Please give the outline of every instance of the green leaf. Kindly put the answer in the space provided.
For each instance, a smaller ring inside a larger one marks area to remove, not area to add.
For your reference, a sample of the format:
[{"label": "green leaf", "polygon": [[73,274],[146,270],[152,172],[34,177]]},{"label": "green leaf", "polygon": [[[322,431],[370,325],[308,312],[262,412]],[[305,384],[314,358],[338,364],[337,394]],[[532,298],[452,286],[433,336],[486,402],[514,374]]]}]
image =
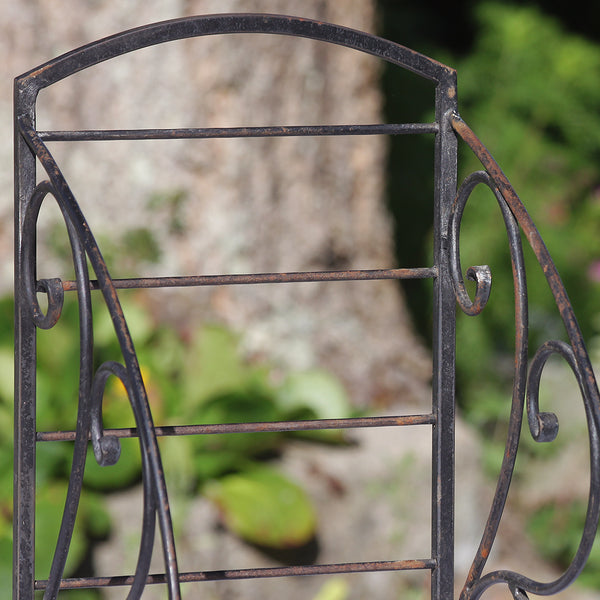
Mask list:
[{"label": "green leaf", "polygon": [[277,420],[281,415],[271,396],[258,390],[249,389],[236,391],[214,397],[204,404],[200,413],[201,423],[229,423],[252,422],[264,422]]},{"label": "green leaf", "polygon": [[2,346],[0,348],[0,397],[3,403],[9,401],[12,397],[14,388],[13,384],[14,356],[14,352],[12,348],[12,338],[10,341],[10,345]]},{"label": "green leaf", "polygon": [[[36,495],[36,530],[35,534],[36,544],[36,578],[44,579],[48,577],[55,549],[63,513],[67,487],[67,481],[57,481],[49,485],[38,488]],[[68,576],[81,561],[85,555],[88,543],[86,539],[82,519],[83,510],[80,505],[69,550],[65,572]],[[84,504],[86,499],[82,498],[80,504]]]},{"label": "green leaf", "polygon": [[[238,423],[249,422],[273,422],[281,418],[281,414],[274,402],[273,398],[257,390],[249,389],[216,396],[204,404],[196,417],[197,422],[204,424]],[[197,437],[194,442],[196,447],[199,451],[207,451],[215,453],[226,452],[236,452],[239,456],[239,460],[278,448],[283,440],[283,433],[234,433],[202,436]],[[226,463],[231,459],[227,458]]]},{"label": "green leaf", "polygon": [[246,460],[244,453],[238,450],[221,449],[213,451],[205,450],[196,453],[193,461],[195,474],[200,481],[217,478],[229,473],[242,469]]},{"label": "green leaf", "polygon": [[141,263],[145,262],[152,263],[156,263],[160,260],[162,253],[160,245],[154,233],[145,227],[136,227],[125,232],[121,239],[122,249],[134,263]]},{"label": "green leaf", "polygon": [[190,494],[194,494],[197,488],[197,484],[198,478],[195,472],[195,462],[197,453],[189,437],[185,436],[166,436],[158,439],[159,447],[162,457],[162,462],[168,488],[173,491],[175,495]]},{"label": "green leaf", "polygon": [[193,411],[212,397],[240,389],[267,387],[268,369],[245,363],[239,353],[237,336],[224,328],[215,326],[201,328],[194,336],[183,366],[183,395],[186,399],[186,406]]},{"label": "green leaf", "polygon": [[5,582],[11,581],[12,577],[12,541],[11,537],[2,535],[4,536],[0,536],[0,576]]},{"label": "green leaf", "polygon": [[299,547],[307,543],[314,537],[316,529],[316,516],[314,508],[305,492],[300,487],[272,468],[260,467],[248,471],[227,476],[206,485],[204,489],[205,495],[219,507],[225,525],[244,540],[261,546],[280,549]]},{"label": "green leaf", "polygon": [[306,409],[311,410],[314,414],[315,418],[328,419],[349,417],[351,410],[351,406],[345,389],[337,379],[327,372],[318,370],[314,370],[289,375],[278,393],[278,400],[282,408],[288,412],[293,413]]},{"label": "green leaf", "polygon": [[350,595],[350,586],[347,580],[341,577],[333,577],[326,582],[320,589],[316,596],[315,595],[314,600],[345,600]]}]

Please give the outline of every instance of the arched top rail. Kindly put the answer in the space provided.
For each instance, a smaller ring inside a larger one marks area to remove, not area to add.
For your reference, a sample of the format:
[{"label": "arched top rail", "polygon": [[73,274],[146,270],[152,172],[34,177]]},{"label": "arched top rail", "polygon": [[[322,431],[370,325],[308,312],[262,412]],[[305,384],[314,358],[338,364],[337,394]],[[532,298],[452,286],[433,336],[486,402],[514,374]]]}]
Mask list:
[{"label": "arched top rail", "polygon": [[88,44],[64,54],[18,77],[16,81],[17,92],[34,102],[39,91],[82,70],[127,53],[147,47],[182,39],[212,35],[242,33],[255,33],[297,36],[347,47],[375,56],[438,83],[445,81],[454,82],[455,70],[411,49],[370,34],[337,25],[291,16],[268,14],[215,14],[174,19],[134,28]]}]

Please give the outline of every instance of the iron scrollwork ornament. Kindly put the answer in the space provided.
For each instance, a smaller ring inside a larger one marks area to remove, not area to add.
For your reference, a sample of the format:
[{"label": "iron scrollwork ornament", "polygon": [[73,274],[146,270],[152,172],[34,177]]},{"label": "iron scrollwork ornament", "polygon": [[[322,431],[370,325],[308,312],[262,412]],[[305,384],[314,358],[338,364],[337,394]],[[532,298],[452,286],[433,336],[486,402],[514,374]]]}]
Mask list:
[{"label": "iron scrollwork ornament", "polygon": [[[56,200],[65,221],[70,242],[78,295],[80,334],[79,402],[71,471],[60,530],[48,580],[45,587],[44,600],[56,599],[63,574],[81,497],[88,444],[90,438],[97,462],[105,467],[115,464],[120,457],[120,443],[115,437],[104,435],[102,424],[102,402],[105,386],[110,376],[117,377],[125,387],[138,428],[142,460],[143,494],[144,501],[142,532],[136,570],[126,599],[139,600],[147,582],[157,519],[160,525],[169,597],[173,600],[180,599],[179,576],[167,492],[158,446],[150,409],[136,354],[117,294],[100,251],[85,219],[72,193],[54,159],[37,133],[25,120],[20,120],[21,132],[43,166],[50,179],[36,186],[25,209],[22,253],[24,258],[24,295],[31,309],[31,318],[36,327],[46,330],[54,327],[60,319],[64,296],[61,279],[35,280],[35,234],[39,212],[45,197],[52,196]],[[92,267],[112,319],[125,364],[109,361],[93,372],[93,332],[91,294],[88,260]],[[46,294],[48,307],[45,313],[36,298],[41,291]]]},{"label": "iron scrollwork ornament", "polygon": [[[600,395],[580,330],[562,282],[538,231],[512,186],[488,151],[457,113],[451,113],[449,117],[452,127],[469,146],[485,168],[468,176],[460,187],[451,210],[449,225],[449,268],[458,304],[465,313],[473,316],[481,313],[489,297],[491,286],[491,275],[487,267],[470,267],[466,277],[476,282],[475,297],[472,301],[467,292],[461,269],[459,244],[461,219],[468,199],[477,185],[486,185],[493,193],[500,207],[508,235],[514,282],[515,302],[515,365],[512,402],[504,457],[493,502],[480,544],[461,595],[461,600],[477,600],[493,584],[506,583],[515,600],[525,600],[528,594],[551,595],[560,592],[573,582],[584,568],[594,541],[600,515],[600,443],[599,439],[600,411]],[[570,564],[560,577],[550,582],[539,582],[513,571],[499,570],[482,575],[496,536],[508,494],[515,463],[524,412],[526,408],[530,433],[536,442],[552,442],[557,436],[559,424],[555,413],[539,412],[539,387],[544,366],[551,355],[561,356],[573,372],[580,388],[587,420],[590,448],[590,489],[586,516],[579,546]],[[527,354],[528,344],[527,289],[520,233],[522,229],[544,272],[562,318],[570,343],[552,340],[541,345],[528,365]]]}]

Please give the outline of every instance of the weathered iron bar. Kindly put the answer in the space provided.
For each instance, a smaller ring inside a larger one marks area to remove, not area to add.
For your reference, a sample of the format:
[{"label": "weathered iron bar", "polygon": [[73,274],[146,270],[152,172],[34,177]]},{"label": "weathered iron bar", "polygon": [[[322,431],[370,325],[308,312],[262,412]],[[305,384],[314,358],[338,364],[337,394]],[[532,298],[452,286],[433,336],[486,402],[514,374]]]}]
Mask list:
[{"label": "weathered iron bar", "polygon": [[[247,274],[213,275],[118,279],[111,280],[116,289],[159,288],[174,287],[190,287],[249,284],[284,283],[336,281],[371,280],[402,279],[420,279],[435,278],[437,274],[437,267],[415,268],[364,270],[276,273]],[[62,281],[63,291],[76,291],[78,282],[72,280]],[[91,289],[98,290],[99,285],[96,279],[90,282]]]},{"label": "weathered iron bar", "polygon": [[[435,559],[413,559],[413,560],[334,564],[248,569],[211,571],[180,573],[178,578],[181,583],[269,578],[314,575],[321,575],[409,570],[432,570],[436,568],[437,564]],[[62,579],[60,585],[61,590],[70,589],[112,587],[132,585],[134,576],[117,576],[115,577],[97,577]],[[147,577],[146,584],[164,584],[166,580],[163,574],[151,574]],[[47,580],[37,580],[35,584],[35,590],[44,590],[47,584]]]},{"label": "weathered iron bar", "polygon": [[[292,421],[260,422],[166,426],[159,426],[154,428],[156,436],[203,435],[208,435],[232,433],[254,433],[303,431],[333,429],[343,429],[422,425],[434,425],[436,420],[434,414],[421,414],[419,415],[370,417]],[[39,442],[54,441],[75,441],[76,431],[58,431],[56,432],[38,432],[35,440]],[[120,438],[129,438],[138,437],[138,429],[134,428],[104,429],[104,435]]]},{"label": "weathered iron bar", "polygon": [[328,136],[366,135],[399,135],[427,133],[437,133],[439,129],[437,123],[410,123],[403,124],[331,125],[295,126],[243,127],[211,128],[146,129],[108,130],[41,131],[37,133],[44,142],[103,141],[178,139],[242,138],[273,137]]}]

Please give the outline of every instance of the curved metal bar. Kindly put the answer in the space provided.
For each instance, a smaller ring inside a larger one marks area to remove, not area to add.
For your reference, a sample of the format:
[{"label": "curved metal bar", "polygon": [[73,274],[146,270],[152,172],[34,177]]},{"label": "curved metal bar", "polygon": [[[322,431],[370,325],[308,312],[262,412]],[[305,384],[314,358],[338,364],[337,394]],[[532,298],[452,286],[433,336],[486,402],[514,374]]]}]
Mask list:
[{"label": "curved metal bar", "polygon": [[[563,589],[572,582],[584,566],[591,549],[600,514],[598,491],[600,483],[600,456],[598,437],[600,421],[600,395],[581,332],[562,281],[543,241],[531,218],[503,172],[485,147],[457,113],[451,115],[452,127],[469,146],[483,165],[497,197],[501,197],[528,240],[543,270],[558,307],[571,345],[560,342],[548,342],[542,346],[532,361],[527,385],[528,393],[528,417],[531,433],[536,441],[552,441],[559,427],[555,414],[539,412],[538,389],[543,367],[550,354],[557,353],[567,360],[577,379],[584,401],[590,438],[591,470],[590,495],[582,539],[574,559],[563,575],[553,582],[541,583],[509,571],[497,571],[481,576],[494,539],[502,510],[495,516],[494,511],[499,507],[503,508],[510,481],[503,485],[499,482],[492,508],[479,549],[461,595],[464,600],[476,600],[487,588],[496,583],[507,583],[516,599],[526,597],[526,591],[543,595],[551,595]],[[517,447],[511,441],[511,427],[522,419],[523,405],[516,407],[514,392],[509,433],[502,473],[508,456],[512,456],[513,465]],[[520,329],[517,325],[517,337],[527,337],[527,327]],[[518,445],[518,431],[513,433]]]},{"label": "curved metal bar", "polygon": [[49,195],[54,197],[60,208],[67,227],[76,277],[79,303],[80,339],[80,359],[79,392],[76,432],[72,463],[64,509],[59,534],[44,599],[56,598],[64,569],[73,532],[82,488],[90,423],[89,401],[93,358],[93,337],[90,280],[84,250],[69,215],[65,210],[53,185],[46,180],[36,187],[26,208],[24,218],[24,230],[29,234],[25,236],[23,252],[26,278],[24,288],[32,310],[32,319],[37,326],[46,329],[54,326],[59,319],[62,306],[62,295],[56,291],[56,280],[51,280],[42,285],[42,289],[48,289],[48,313],[43,315],[35,296],[34,270],[35,260],[35,229],[42,202]]},{"label": "curved metal bar", "polygon": [[[467,279],[476,283],[475,300],[471,300],[464,284],[460,256],[460,226],[465,207],[470,195],[477,185],[482,184],[491,185],[486,173],[479,171],[469,176],[460,187],[451,210],[450,225],[450,240],[449,267],[456,297],[460,307],[468,316],[475,316],[481,313],[489,299],[492,281],[490,268],[486,265],[470,267],[467,271]],[[499,200],[501,208],[504,204]]]},{"label": "curved metal bar", "polygon": [[[101,365],[97,371],[92,385],[91,398],[91,438],[97,463],[104,467],[116,464],[120,455],[120,443],[117,437],[110,435],[104,435],[102,421],[102,403],[105,387],[109,377],[114,376],[119,379],[125,388],[133,410],[137,427],[141,429],[143,416],[142,411],[135,401],[135,396],[132,391],[126,368],[118,362],[110,361]],[[143,515],[141,539],[134,579],[126,600],[138,600],[143,592],[149,572],[154,540],[157,507],[153,492],[151,468],[148,459],[148,453],[142,439],[140,439],[140,448],[142,460],[143,502]]]},{"label": "curved metal bar", "polygon": [[481,596],[486,589],[497,583],[507,583],[516,599],[527,598],[526,592],[541,595],[552,595],[560,592],[573,583],[585,566],[594,542],[600,514],[600,497],[598,493],[600,486],[600,441],[595,415],[597,411],[581,373],[578,368],[575,355],[571,347],[564,342],[552,340],[545,343],[540,347],[532,360],[528,380],[527,399],[530,429],[533,436],[537,441],[551,441],[557,433],[557,419],[552,413],[540,413],[538,400],[540,380],[544,365],[551,355],[557,354],[563,357],[575,375],[584,400],[590,443],[590,487],[585,521],[579,545],[571,562],[562,575],[550,582],[543,583],[508,570],[501,570],[490,573],[475,581],[468,591],[467,598],[475,600]]},{"label": "curved metal bar", "polygon": [[131,398],[129,382],[125,368],[117,362],[109,361],[101,365],[96,372],[91,389],[91,440],[96,461],[101,466],[111,466],[117,463],[120,457],[121,449],[119,440],[115,435],[104,435],[102,417],[102,403],[106,384],[110,376],[114,376],[118,378],[126,389],[128,397]]},{"label": "curved metal bar", "polygon": [[[135,350],[116,291],[103,258],[88,224],[67,183],[52,156],[31,125],[25,118],[17,119],[21,134],[39,160],[49,176],[55,195],[73,237],[81,247],[81,252],[73,257],[75,261],[81,261],[87,270],[85,259],[87,255],[98,280],[105,302],[110,313],[126,367],[132,395],[132,404],[137,405],[140,415],[140,434],[152,478],[152,492],[155,496],[156,510],[161,531],[169,598],[180,599],[179,576],[174,537],[166,485],[151,413]],[[64,549],[55,554],[55,562],[44,598],[53,598],[63,571],[69,544],[63,544]],[[88,309],[88,314],[79,316],[89,320],[89,342],[82,343],[82,363],[86,362],[86,380],[89,387],[91,380],[91,358],[87,349],[91,349],[91,307],[85,310],[80,300],[80,312]],[[75,444],[80,454],[78,443],[87,445],[87,435],[90,425],[89,409],[81,410],[83,399],[80,398],[80,409],[78,413],[78,431],[86,431],[85,440],[81,434],[77,436]],[[77,276],[80,298],[89,301],[90,285],[86,270],[85,276]],[[81,481],[84,467],[78,466],[81,472],[74,473],[69,484],[75,486],[75,481]],[[77,506],[70,517],[74,521]],[[89,398],[89,388],[85,398]],[[87,326],[81,329],[87,332]]]},{"label": "curved metal bar", "polygon": [[554,413],[544,413],[539,411],[539,390],[542,372],[548,358],[554,353],[562,355],[567,361],[579,380],[575,360],[571,348],[566,343],[559,341],[548,341],[541,346],[532,360],[530,366],[527,389],[527,409],[529,429],[534,440],[540,442],[553,442],[558,433],[559,427],[558,419]]},{"label": "curved metal bar", "polygon": [[[42,201],[50,193],[57,201],[67,226],[75,265],[81,325],[80,332],[81,355],[78,415],[72,470],[59,537],[44,599],[56,598],[64,568],[80,497],[89,433],[97,461],[105,466],[118,462],[121,447],[117,438],[104,433],[102,425],[102,401],[106,382],[112,374],[124,383],[139,431],[144,485],[144,513],[138,562],[128,600],[140,598],[147,580],[156,523],[158,515],[170,599],[180,599],[179,576],[168,498],[154,426],[135,350],[112,279],[88,225],[63,176],[33,124],[35,102],[39,91],[73,74],[123,54],[170,41],[210,35],[249,33],[288,35],[335,44],[366,53],[406,69],[439,84],[437,91],[438,117],[443,113],[457,134],[470,146],[487,170],[467,176],[458,192],[450,213],[447,232],[449,244],[448,263],[454,294],[462,310],[469,315],[480,315],[489,300],[492,276],[488,266],[474,266],[466,270],[466,278],[477,284],[473,300],[467,293],[460,260],[460,224],[467,201],[478,184],[488,185],[496,197],[503,216],[509,240],[515,292],[515,369],[506,450],[490,514],[475,558],[461,596],[463,600],[477,600],[492,584],[505,582],[516,600],[527,598],[527,591],[544,595],[554,594],[570,584],[583,568],[589,554],[600,515],[600,438],[600,395],[576,319],[559,276],[537,229],[501,169],[457,113],[446,112],[441,97],[455,101],[454,70],[410,49],[372,35],[331,24],[280,15],[250,14],[222,14],[176,19],[132,29],[78,48],[24,74],[16,80],[17,131],[40,161],[51,180],[34,187],[35,178],[25,179],[28,201],[23,223],[24,295],[31,309],[32,321],[39,328],[49,329],[59,321],[63,300],[63,288],[58,280],[35,281],[35,230]],[[539,384],[546,361],[553,353],[562,356],[574,372],[583,397],[590,439],[591,468],[590,491],[585,524],[578,550],[566,571],[552,583],[540,583],[508,570],[482,574],[501,520],[513,473],[526,399],[529,428],[535,441],[553,441],[559,429],[555,414],[539,412]],[[570,343],[547,341],[534,356],[527,376],[527,291],[519,227],[524,232],[545,273],[567,331]],[[125,365],[114,362],[104,363],[93,376],[90,283],[86,258],[92,266],[112,318]],[[36,297],[40,291],[48,296],[48,310],[44,313]],[[222,135],[254,135],[259,131],[222,131]],[[189,134],[214,136],[215,131],[190,130]],[[442,177],[447,189],[455,186],[455,180]],[[267,128],[270,134],[280,134],[277,128]],[[450,497],[450,487],[446,486],[443,497]],[[435,570],[441,573],[441,560]]]},{"label": "curved metal bar", "polygon": [[336,44],[370,54],[411,71],[425,78],[438,82],[454,76],[455,70],[411,49],[367,33],[332,24],[291,16],[267,14],[215,14],[180,18],[147,25],[116,34],[73,50],[26,73],[17,79],[17,89],[34,97],[39,91],[75,73],[102,62],[139,49],[181,39],[211,35],[242,33],[254,33],[288,35]]},{"label": "curved metal bar", "polygon": [[[49,194],[54,196],[54,191],[50,182],[44,181],[37,185],[29,202],[23,225],[24,231],[23,248],[24,270],[24,278],[22,290],[32,311],[32,319],[37,328],[50,329],[57,323],[61,315],[64,299],[64,292],[60,279],[45,280],[36,284],[35,267],[36,241],[36,228],[38,216],[43,200]],[[37,297],[38,291],[45,292],[47,296],[48,306],[46,314],[41,309]]]},{"label": "curved metal bar", "polygon": [[[581,370],[584,378],[586,387],[591,391],[590,396],[600,401],[600,396],[583,337],[566,291],[559,274],[541,237],[530,216],[505,175],[489,152],[458,114],[452,114],[451,119],[452,126],[457,133],[470,147],[485,168],[495,186],[505,200],[523,232],[542,267],[550,288],[553,294],[564,324],[575,355],[577,364]],[[595,419],[600,423],[600,411]]]},{"label": "curved metal bar", "polygon": [[[502,516],[514,470],[521,429],[526,386],[528,341],[527,337],[528,323],[528,311],[526,277],[522,246],[517,222],[504,199],[487,172],[479,171],[468,176],[460,187],[452,207],[449,225],[449,268],[458,302],[464,312],[469,315],[477,315],[482,311],[489,297],[491,282],[491,274],[488,267],[478,267],[478,272],[486,276],[478,281],[475,301],[471,301],[464,286],[460,258],[460,225],[465,206],[473,190],[480,184],[486,185],[494,194],[502,213],[508,237],[513,274],[515,306],[515,364],[513,380],[512,403],[507,435],[506,448],[491,509],[478,551],[468,576],[465,589],[480,577],[492,547]],[[472,267],[467,273],[476,269]]]},{"label": "curved metal bar", "polygon": [[539,413],[539,389],[542,371],[549,357],[555,353],[565,359],[575,376],[583,397],[590,441],[590,489],[585,522],[581,540],[574,558],[565,573],[552,584],[545,584],[549,594],[556,593],[575,580],[585,565],[594,541],[600,514],[600,496],[597,492],[600,488],[600,448],[598,424],[594,418],[594,404],[580,372],[571,346],[562,341],[553,340],[545,343],[539,348],[531,363],[528,381],[527,400],[529,423],[532,435],[544,441],[552,441],[558,432],[556,416],[551,413]]}]

